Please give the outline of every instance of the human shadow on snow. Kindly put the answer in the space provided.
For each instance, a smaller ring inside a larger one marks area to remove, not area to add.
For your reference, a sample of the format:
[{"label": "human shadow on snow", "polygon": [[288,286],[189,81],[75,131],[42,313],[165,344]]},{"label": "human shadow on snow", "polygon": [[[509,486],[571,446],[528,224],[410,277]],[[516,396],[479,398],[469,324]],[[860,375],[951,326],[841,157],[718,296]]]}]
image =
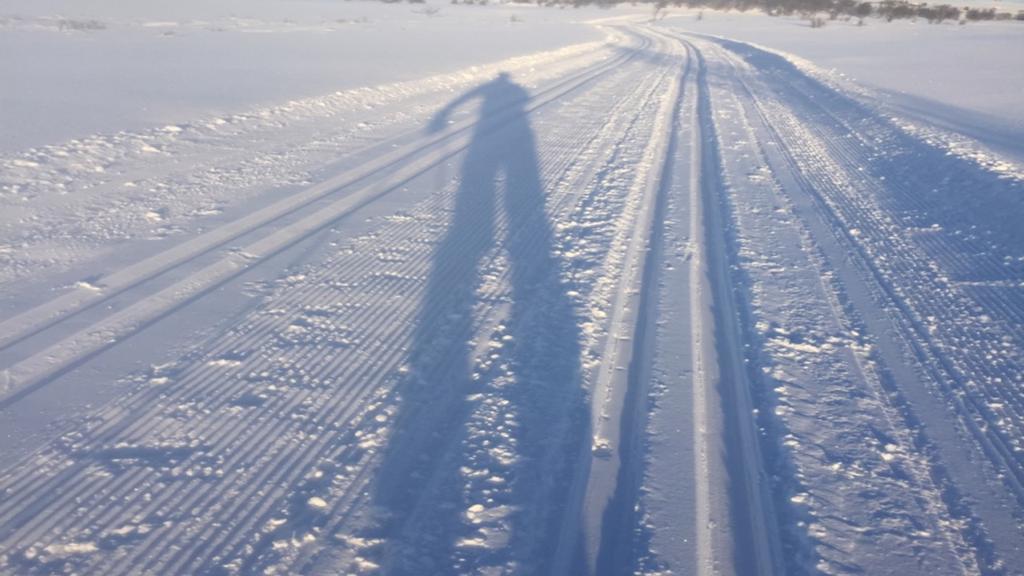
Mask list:
[{"label": "human shadow on snow", "polygon": [[[442,130],[454,110],[479,100],[479,121],[466,149],[449,222],[435,251],[408,353],[409,373],[400,387],[401,402],[376,483],[375,501],[386,517],[382,535],[389,544],[380,557],[386,572],[395,574],[478,573],[488,566],[516,566],[520,570],[544,564],[553,554],[571,474],[582,444],[589,437],[590,423],[581,386],[579,324],[554,251],[554,235],[545,210],[545,191],[540,175],[534,135],[528,117],[529,93],[504,74],[456,98],[435,115],[427,131]],[[500,310],[498,319],[487,319],[491,310]]]}]

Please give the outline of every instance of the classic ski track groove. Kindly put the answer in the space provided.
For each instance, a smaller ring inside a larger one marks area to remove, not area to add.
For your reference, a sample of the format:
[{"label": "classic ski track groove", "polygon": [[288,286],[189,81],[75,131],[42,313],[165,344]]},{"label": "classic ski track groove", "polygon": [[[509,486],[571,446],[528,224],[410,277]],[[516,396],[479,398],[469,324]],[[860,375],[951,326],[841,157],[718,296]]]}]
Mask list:
[{"label": "classic ski track groove", "polygon": [[[741,475],[738,480],[745,495],[747,509],[731,513],[737,522],[745,524],[750,533],[745,542],[734,537],[731,554],[754,559],[749,563],[762,576],[784,573],[777,523],[771,496],[762,480],[764,473],[760,444],[755,422],[750,416],[754,407],[749,377],[743,351],[744,337],[738,310],[742,303],[737,300],[731,268],[732,262],[725,224],[729,218],[721,155],[722,143],[714,118],[713,97],[707,78],[707,66],[703,51],[690,40],[684,38],[683,43],[693,50],[699,65],[697,114],[700,162],[699,178],[701,187],[693,193],[700,195],[701,238],[699,250],[704,260],[701,270],[707,290],[696,290],[700,305],[706,310],[713,308],[720,311],[712,316],[713,321],[723,323],[715,329],[724,336],[723,340],[732,342],[724,359],[716,343],[714,357],[720,366],[728,362],[736,380],[732,382],[733,406],[722,406],[723,414],[732,411],[738,424],[739,450],[745,458],[741,470],[729,473]],[[703,534],[710,551],[703,554],[705,560],[713,563],[697,566],[711,573],[716,573],[714,543],[707,534]],[[704,326],[697,338],[704,347],[710,334]],[[706,372],[701,366],[702,393],[707,394]],[[706,361],[702,352],[697,357],[702,364]],[[723,369],[717,368],[718,378],[722,378]],[[738,504],[730,501],[730,507],[735,508]]]}]

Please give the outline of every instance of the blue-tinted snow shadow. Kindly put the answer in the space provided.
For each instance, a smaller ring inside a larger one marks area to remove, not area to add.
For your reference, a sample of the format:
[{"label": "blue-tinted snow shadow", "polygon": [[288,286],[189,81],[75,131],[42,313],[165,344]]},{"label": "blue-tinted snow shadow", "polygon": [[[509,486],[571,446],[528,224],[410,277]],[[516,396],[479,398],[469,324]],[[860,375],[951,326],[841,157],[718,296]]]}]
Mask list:
[{"label": "blue-tinted snow shadow", "polygon": [[[983,283],[1018,282],[1024,278],[1024,226],[1024,185],[969,159],[949,154],[946,149],[906,133],[891,119],[880,114],[874,106],[841,93],[804,74],[785,58],[739,42],[716,39],[721,45],[746,59],[778,95],[804,117],[825,131],[824,137],[840,142],[854,133],[874,139],[861,150],[848,146],[849,161],[858,163],[859,169],[885,186],[876,199],[906,232],[906,236],[934,259],[940,272],[952,280]],[[998,573],[994,545],[979,520],[974,516],[969,499],[960,492],[948,467],[933,447],[917,414],[890,369],[882,363],[883,384],[914,432],[917,449],[931,453],[932,464],[930,472],[953,516],[964,523],[964,532],[985,572]],[[997,294],[994,288],[965,286],[963,290],[975,298],[979,309],[1013,323],[1024,308],[1024,292],[1005,290]],[[779,447],[768,444],[766,451],[770,473],[781,478],[792,477],[793,467]],[[771,392],[759,393],[760,426],[777,431],[783,427],[773,416]],[[1023,460],[1017,458],[1004,473],[1021,475]],[[797,514],[784,498],[779,501],[780,512]],[[949,376],[956,378],[957,370],[940,357]],[[1014,379],[1015,366],[1007,371],[1008,380]],[[993,427],[986,432],[993,435],[1000,433]],[[767,437],[780,437],[776,432]]]},{"label": "blue-tinted snow shadow", "polygon": [[[873,143],[885,154],[857,153],[864,173],[886,182],[886,193],[878,198],[907,229],[936,227],[946,233],[922,244],[954,280],[990,281],[1024,279],[1024,203],[1024,185],[970,159],[952,155],[947,150],[906,133],[872,106],[843,94],[804,74],[785,58],[738,42],[716,40],[723,46],[745,58],[779,93],[781,98],[797,107],[804,116],[844,137],[853,130],[876,139]],[[1015,308],[1024,305],[1024,300],[1017,299]]]},{"label": "blue-tinted snow shadow", "polygon": [[890,107],[894,109],[900,114],[910,118],[975,140],[983,145],[1017,163],[1024,164],[1024,120],[1000,116],[967,109],[919,96],[893,91],[880,92]]},{"label": "blue-tinted snow shadow", "polygon": [[[450,221],[436,249],[408,354],[410,371],[400,388],[401,403],[376,483],[375,502],[385,513],[384,537],[389,544],[381,556],[386,572],[396,574],[477,573],[486,566],[514,564],[521,569],[543,565],[553,552],[573,463],[590,428],[580,380],[580,336],[577,317],[560,275],[560,262],[553,252],[554,236],[545,211],[545,191],[540,177],[535,140],[526,109],[530,94],[503,75],[454,99],[435,116],[428,129],[441,130],[452,110],[478,100],[480,121],[466,150]],[[458,546],[460,539],[481,537],[467,521],[466,509],[476,503],[489,510],[508,505],[506,523],[484,523],[498,527],[484,546]],[[507,290],[495,298],[480,296],[481,269],[504,275]],[[490,366],[476,363],[474,351],[488,339],[502,344]],[[501,328],[480,320],[481,310],[506,309]],[[490,488],[471,474],[493,479]],[[502,457],[507,448],[514,458]]]}]

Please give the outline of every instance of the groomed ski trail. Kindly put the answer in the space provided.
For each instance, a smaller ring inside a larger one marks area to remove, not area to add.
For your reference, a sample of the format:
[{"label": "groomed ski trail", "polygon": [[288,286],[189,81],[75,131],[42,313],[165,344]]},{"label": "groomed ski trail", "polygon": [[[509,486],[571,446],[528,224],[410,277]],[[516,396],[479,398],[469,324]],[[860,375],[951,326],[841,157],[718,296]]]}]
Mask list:
[{"label": "groomed ski trail", "polygon": [[[13,573],[192,574],[304,573],[471,574],[759,574],[844,573],[1017,574],[1024,563],[1023,369],[1024,315],[1021,182],[910,135],[884,113],[811,77],[782,56],[749,45],[619,18],[599,22],[607,40],[373,91],[393,114],[377,135],[349,133],[347,120],[366,94],[295,103],[267,112],[251,153],[297,161],[281,151],[304,133],[287,122],[321,121],[321,107],[345,117],[332,137],[344,141],[347,154],[325,160],[315,179],[235,210],[189,240],[158,242],[0,321],[0,410],[10,414],[33,402],[54,407],[71,384],[98,379],[117,392],[39,432],[38,445],[0,469],[0,571]],[[101,203],[109,181],[81,194]],[[202,157],[201,138],[180,149]]]},{"label": "groomed ski trail", "polygon": [[[9,498],[0,505],[6,563],[30,574],[61,566],[106,573],[366,569],[382,566],[387,572],[526,570],[547,565],[563,511],[555,502],[578,471],[562,464],[567,450],[591,450],[588,399],[592,393],[602,435],[613,418],[604,399],[623,392],[620,381],[611,387],[604,352],[631,338],[629,306],[640,282],[649,230],[677,97],[682,50],[678,42],[647,30],[622,26],[603,60],[553,80],[510,115],[457,123],[271,205],[6,321],[5,344],[13,355],[39,341],[46,343],[9,367],[5,402],[9,408],[66,374],[93,365],[137,336],[224,290],[237,289],[250,272],[329,233],[341,219],[401,190],[429,185],[475,150],[498,149],[504,129],[528,121],[542,129],[536,169],[544,184],[553,245],[545,247],[543,225],[498,210],[491,225],[472,212],[465,224],[451,223],[462,237],[491,239],[486,251],[454,243],[444,262],[430,261],[460,185],[458,177],[412,206],[391,212],[371,232],[345,241],[314,268],[300,265],[264,290],[263,303],[244,313],[238,323],[175,360],[131,376],[132,392],[93,412],[88,421],[30,456],[35,464],[9,471],[3,480]],[[587,316],[583,322],[566,317],[565,329],[578,327],[579,382],[532,400],[514,389],[523,379],[545,380],[545,367],[516,349],[529,350],[531,339],[515,332],[529,326],[543,334],[552,318],[517,312],[518,298],[536,298],[538,305],[565,297]],[[509,250],[532,254],[539,249],[560,255],[559,280],[538,294],[507,292],[520,281],[508,271]],[[410,364],[411,325],[438,329],[437,349],[413,349],[412,357],[469,358],[474,379],[412,407],[418,382],[460,382],[459,366],[444,362]],[[418,291],[428,275],[442,282],[465,276],[466,262],[478,269],[471,319],[452,311],[444,290],[421,302]],[[384,495],[378,468],[396,463],[416,480],[417,493]],[[552,411],[542,439],[516,421],[538,422],[539,402]],[[466,343],[444,339],[446,329],[472,331],[468,354],[455,351]],[[396,497],[404,506],[382,516],[373,511]],[[88,320],[86,328],[57,340],[52,335]],[[433,436],[420,454],[412,439]],[[437,525],[447,530],[441,542],[431,537]]]}]

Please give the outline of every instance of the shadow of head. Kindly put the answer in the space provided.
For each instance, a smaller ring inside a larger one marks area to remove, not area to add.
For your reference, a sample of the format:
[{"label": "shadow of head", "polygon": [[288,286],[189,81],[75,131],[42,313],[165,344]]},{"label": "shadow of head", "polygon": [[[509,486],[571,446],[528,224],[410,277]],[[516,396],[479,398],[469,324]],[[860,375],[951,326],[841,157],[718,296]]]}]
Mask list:
[{"label": "shadow of head", "polygon": [[491,81],[470,90],[453,100],[435,114],[427,126],[427,133],[434,133],[443,129],[449,122],[449,118],[454,111],[472,100],[480,100],[480,108],[479,119],[481,123],[485,123],[499,114],[505,115],[525,113],[524,107],[531,95],[521,86],[513,81],[510,73],[502,71]]}]

